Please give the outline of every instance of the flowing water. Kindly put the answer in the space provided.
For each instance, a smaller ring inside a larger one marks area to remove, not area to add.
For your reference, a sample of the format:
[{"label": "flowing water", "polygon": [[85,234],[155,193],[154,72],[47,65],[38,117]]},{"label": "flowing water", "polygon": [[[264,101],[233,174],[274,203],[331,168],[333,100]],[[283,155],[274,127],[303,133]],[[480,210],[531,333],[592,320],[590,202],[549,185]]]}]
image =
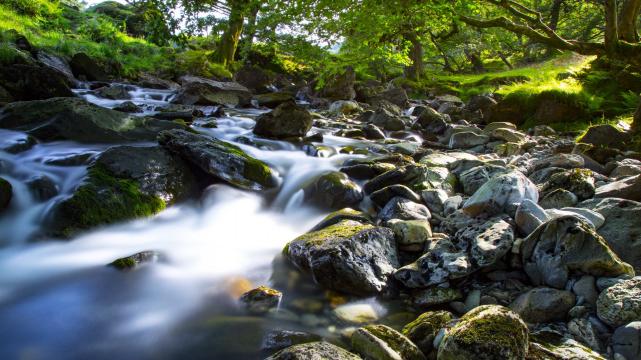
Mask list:
[{"label": "flowing water", "polygon": [[[345,145],[360,146],[357,141],[325,135],[325,157],[311,156],[305,147],[285,142],[256,139],[252,136],[253,119],[261,110],[233,110],[227,117],[217,119],[219,128],[193,127],[200,132],[229,141],[246,140],[236,144],[250,154],[268,163],[281,174],[282,182],[278,194],[268,200],[260,194],[245,192],[220,184],[209,187],[200,199],[172,207],[154,217],[97,229],[68,241],[41,239],[39,232],[51,207],[73,191],[87,171],[77,160],[94,157],[109,146],[58,142],[34,145],[30,150],[14,154],[0,151],[0,175],[10,181],[14,188],[14,198],[9,209],[0,217],[0,359],[135,359],[176,358],[239,359],[264,357],[259,350],[261,336],[270,328],[300,329],[325,331],[333,329],[329,321],[286,313],[266,319],[244,316],[230,292],[233,284],[248,280],[255,285],[269,284],[273,261],[286,242],[305,232],[326,214],[302,204],[302,185],[326,171],[336,169],[352,155],[337,155],[336,147]],[[156,250],[167,256],[167,261],[144,266],[133,272],[120,272],[104,265],[118,258],[146,250]],[[132,101],[145,109],[144,115],[151,114],[156,106],[166,106],[172,94],[168,91],[134,88]],[[56,191],[46,196],[33,193],[26,184],[45,177]],[[98,105],[112,108],[123,101],[102,99],[87,90],[76,90],[77,94]],[[28,141],[23,133],[2,131],[0,142],[12,143]],[[204,107],[205,114],[215,109]]]}]

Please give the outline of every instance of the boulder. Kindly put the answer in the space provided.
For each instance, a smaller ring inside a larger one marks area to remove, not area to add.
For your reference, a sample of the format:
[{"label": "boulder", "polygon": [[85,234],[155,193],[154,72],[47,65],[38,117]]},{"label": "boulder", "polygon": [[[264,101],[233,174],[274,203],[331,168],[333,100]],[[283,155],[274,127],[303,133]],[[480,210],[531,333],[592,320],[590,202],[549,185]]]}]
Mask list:
[{"label": "boulder", "polygon": [[313,342],[317,342],[321,340],[321,337],[317,335],[301,331],[283,330],[271,330],[266,333],[262,341],[261,350],[266,351],[278,351],[294,345],[304,344]]},{"label": "boulder", "polygon": [[591,198],[595,195],[595,181],[591,170],[584,169],[573,169],[553,174],[548,181],[543,184],[541,188],[541,192],[544,196],[553,191],[563,189],[571,192],[576,195],[579,201],[585,200]]},{"label": "boulder", "polygon": [[350,100],[340,100],[332,103],[329,108],[329,112],[338,115],[348,115],[358,113],[363,110],[362,109],[358,102]]},{"label": "boulder", "polygon": [[285,138],[304,137],[311,128],[313,123],[312,116],[308,110],[297,105],[292,101],[281,104],[272,111],[258,117],[253,132],[257,135],[269,138],[281,139]]},{"label": "boulder", "polygon": [[475,133],[470,131],[465,131],[461,132],[458,132],[452,135],[449,140],[448,146],[450,149],[454,149],[458,148],[467,149],[472,148],[478,146],[487,144],[490,140],[489,136]]},{"label": "boulder", "polygon": [[282,298],[282,293],[276,290],[264,286],[260,286],[245,293],[239,298],[240,302],[249,313],[255,315],[261,315],[265,314],[271,310],[277,308]]},{"label": "boulder", "polygon": [[312,342],[308,343],[291,346],[280,351],[265,359],[268,360],[313,360],[318,359],[347,360],[360,360],[360,357],[339,347],[326,342]]},{"label": "boulder", "polygon": [[605,220],[603,225],[598,229],[598,233],[605,239],[612,250],[624,261],[632,265],[637,272],[641,272],[641,203],[633,201],[616,198],[606,198],[604,199],[596,199],[583,202],[579,206],[591,209],[601,214]]},{"label": "boulder", "polygon": [[97,143],[125,142],[130,141],[150,141],[155,139],[159,131],[170,129],[180,129],[185,127],[172,122],[142,117],[131,116],[127,114],[97,106],[79,98],[54,98],[45,100],[10,103],[0,111],[0,128],[23,131],[41,140],[49,141],[58,140],[71,140],[80,142]]},{"label": "boulder", "polygon": [[421,197],[413,191],[406,186],[402,185],[390,185],[374,192],[370,196],[371,200],[377,205],[381,207],[385,206],[391,199],[398,196],[412,201],[417,203],[421,203]]},{"label": "boulder", "polygon": [[575,295],[571,291],[553,289],[551,288],[540,287],[528,291],[522,294],[515,300],[510,305],[511,310],[520,315],[525,322],[532,323],[546,323],[556,321],[565,321],[569,310],[575,305],[576,301]]},{"label": "boulder", "polygon": [[429,222],[425,220],[405,220],[393,219],[388,221],[388,225],[393,231],[396,237],[397,243],[400,246],[405,246],[420,245],[422,247],[432,236],[432,230]]},{"label": "boulder", "polygon": [[48,53],[41,50],[37,53],[36,57],[39,63],[43,66],[47,67],[56,71],[64,75],[68,79],[70,86],[75,85],[77,82],[70,67],[68,63],[64,58]]},{"label": "boulder", "polygon": [[366,214],[360,211],[355,210],[351,208],[346,208],[333,212],[328,215],[309,231],[317,231],[338,223],[344,220],[351,220],[365,224],[372,224],[372,219]]},{"label": "boulder", "polygon": [[158,146],[142,147],[119,146],[111,148],[99,156],[97,160],[90,166],[86,177],[73,194],[56,205],[52,211],[49,228],[52,235],[62,237],[69,237],[79,232],[94,227],[152,215],[162,210],[168,205],[187,198],[194,194],[197,189],[196,181],[187,163]]},{"label": "boulder", "polygon": [[73,73],[76,78],[83,79],[90,81],[110,81],[108,71],[105,66],[102,65],[85,53],[80,52],[73,55],[69,64]]},{"label": "boulder", "polygon": [[378,215],[379,219],[384,222],[394,219],[407,220],[428,220],[432,217],[426,206],[417,203],[402,197],[397,196],[391,199],[381,210]]},{"label": "boulder", "polygon": [[614,353],[621,355],[626,359],[637,359],[641,358],[641,321],[635,321],[617,328],[614,333],[611,340]]},{"label": "boulder", "polygon": [[349,304],[338,305],[331,313],[341,322],[349,324],[366,324],[375,322],[379,319],[379,315],[375,308],[370,303],[347,303]]},{"label": "boulder", "polygon": [[13,190],[12,189],[12,185],[6,180],[2,178],[0,178],[0,212],[6,209],[9,205],[11,201],[12,197]]},{"label": "boulder", "polygon": [[634,321],[641,321],[641,277],[636,277],[631,279],[622,281],[602,291],[597,300],[597,314],[600,319],[607,324],[615,328]]},{"label": "boulder", "polygon": [[426,106],[417,119],[413,126],[414,128],[422,130],[429,134],[440,135],[444,133],[448,125],[446,120],[444,116],[432,108]]},{"label": "boulder", "polygon": [[567,207],[572,207],[576,205],[579,201],[577,196],[573,193],[565,189],[560,188],[555,190],[550,191],[543,196],[539,203],[540,206],[545,209],[555,209]]},{"label": "boulder", "polygon": [[95,90],[96,94],[101,97],[114,100],[128,100],[132,98],[131,94],[129,92],[133,88],[127,85],[119,84],[113,84],[111,85],[105,86]]},{"label": "boulder", "polygon": [[496,217],[490,219],[483,223],[477,225],[475,224],[462,229],[457,232],[454,237],[454,242],[459,249],[463,249],[469,251],[469,257],[474,269],[484,268],[494,264],[507,254],[512,247],[515,237],[513,227],[501,217]]},{"label": "boulder", "polygon": [[390,229],[366,225],[350,220],[345,220],[339,223],[327,227],[323,229],[305,234],[290,242],[284,249],[284,254],[300,269],[311,272],[315,281],[327,288],[355,295],[369,295],[381,292],[388,286],[388,279],[399,265],[393,233]]},{"label": "boulder", "polygon": [[14,64],[0,66],[0,85],[7,93],[10,97],[12,101],[18,101],[41,100],[57,97],[70,97],[74,96],[71,90],[72,84],[65,75],[55,70],[45,66],[30,65],[22,64]]},{"label": "boulder", "polygon": [[507,168],[500,166],[488,164],[477,166],[463,172],[458,176],[459,182],[463,189],[464,194],[468,195],[472,195],[482,186],[488,181],[495,176],[510,172]]},{"label": "boulder", "polygon": [[271,108],[275,108],[284,103],[292,101],[295,101],[294,97],[291,93],[283,92],[271,92],[273,93],[268,93],[256,95],[252,98],[257,102],[258,106]]},{"label": "boulder", "polygon": [[162,131],[158,137],[158,142],[164,147],[172,152],[177,154],[206,173],[237,187],[249,190],[264,190],[277,186],[278,182],[275,172],[265,163],[248,155],[235,145],[216,139],[182,130]]},{"label": "boulder", "polygon": [[384,91],[378,96],[396,105],[401,108],[407,108],[409,100],[406,90],[401,87],[395,87]]},{"label": "boulder", "polygon": [[634,271],[630,265],[620,260],[618,256],[609,248],[605,240],[586,222],[575,216],[564,216],[551,220],[540,226],[524,240],[521,250],[523,266],[525,271],[535,285],[546,285],[560,289],[564,288],[569,277],[577,272],[597,276],[608,276],[633,275]]},{"label": "boulder", "polygon": [[463,205],[463,211],[472,216],[477,216],[482,214],[486,214],[490,216],[502,213],[510,215],[514,215],[518,206],[525,200],[528,199],[536,203],[539,197],[537,187],[524,175],[516,170],[509,173],[496,176],[491,179],[487,182],[470,197]]},{"label": "boulder", "polygon": [[389,131],[399,131],[405,129],[405,122],[398,116],[393,114],[385,108],[379,108],[373,113],[369,119],[370,122],[379,127]]},{"label": "boulder", "polygon": [[373,124],[366,124],[363,128],[363,134],[364,132],[366,138],[372,140],[381,140],[386,138],[385,133],[377,126]]},{"label": "boulder", "polygon": [[418,307],[428,308],[439,305],[446,304],[462,299],[463,295],[460,290],[455,288],[439,287],[430,287],[432,288],[418,290],[413,295],[413,304]]},{"label": "boulder", "polygon": [[401,333],[418,346],[418,347],[427,357],[436,350],[434,343],[440,331],[448,326],[455,318],[453,314],[447,311],[429,311],[420,315],[417,319],[406,325],[405,325]]},{"label": "boulder", "polygon": [[526,236],[530,234],[539,226],[549,220],[549,216],[544,209],[529,199],[525,199],[518,207],[515,216],[515,223],[520,233]]},{"label": "boulder", "polygon": [[352,334],[351,338],[352,348],[365,358],[375,360],[390,360],[394,359],[413,360],[426,360],[425,356],[418,347],[402,334],[387,326],[383,325],[370,325],[358,329]]},{"label": "boulder", "polygon": [[322,175],[304,189],[305,199],[315,205],[323,208],[334,209],[340,209],[351,206],[357,205],[363,198],[363,194],[359,186],[349,179],[347,175],[341,172],[334,171]]},{"label": "boulder", "polygon": [[494,305],[482,305],[464,315],[460,320],[444,337],[439,346],[438,355],[438,360],[476,359],[481,360],[515,360],[524,359],[528,351],[528,343],[529,332],[527,327],[520,317],[505,307]]},{"label": "boulder", "polygon": [[621,198],[636,201],[641,201],[641,175],[635,175],[637,176],[630,177],[601,186],[597,188],[594,197],[599,198]]},{"label": "boulder", "polygon": [[182,87],[178,93],[172,100],[173,103],[188,105],[216,105],[239,106],[245,106],[249,105],[252,96],[250,91],[245,87],[235,82],[222,82],[194,76],[185,76],[181,78]]},{"label": "boulder", "polygon": [[327,81],[321,92],[321,96],[334,100],[352,100],[357,96],[354,88],[355,74],[353,68],[347,67],[344,72],[335,75]]},{"label": "boulder", "polygon": [[265,70],[258,66],[246,65],[239,70],[234,76],[235,81],[249,89],[254,93],[262,94],[272,92],[273,87],[274,76],[270,74]]},{"label": "boulder", "polygon": [[588,130],[577,142],[595,145],[595,146],[615,148],[625,150],[625,142],[630,141],[630,136],[628,133],[624,132],[609,124],[591,126]]}]

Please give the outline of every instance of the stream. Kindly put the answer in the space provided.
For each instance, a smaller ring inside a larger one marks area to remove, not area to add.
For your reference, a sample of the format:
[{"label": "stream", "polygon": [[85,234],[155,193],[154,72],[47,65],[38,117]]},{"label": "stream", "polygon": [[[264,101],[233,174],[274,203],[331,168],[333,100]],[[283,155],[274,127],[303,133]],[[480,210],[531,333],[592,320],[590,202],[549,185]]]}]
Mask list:
[{"label": "stream", "polygon": [[[310,155],[309,148],[285,142],[254,138],[252,131],[254,118],[264,110],[235,108],[217,120],[218,128],[201,128],[201,118],[191,126],[201,133],[235,143],[248,153],[272,166],[281,175],[281,185],[277,195],[267,199],[260,194],[241,191],[223,184],[210,185],[200,199],[170,207],[154,217],[96,229],[68,241],[36,239],[50,208],[73,191],[86,173],[86,165],[78,165],[75,159],[95,156],[114,144],[80,144],[67,141],[37,144],[29,150],[15,154],[0,151],[0,174],[14,185],[14,199],[0,221],[0,359],[198,359],[241,359],[264,358],[266,354],[260,350],[262,336],[271,329],[304,330],[331,337],[338,327],[330,317],[285,311],[263,318],[246,316],[238,306],[233,288],[250,280],[253,286],[270,285],[272,263],[287,242],[306,232],[328,213],[303,205],[302,186],[324,172],[337,169],[347,159],[359,156],[337,153],[341,146],[368,146],[365,142],[325,134],[322,153]],[[167,261],[146,265],[133,272],[120,272],[106,265],[112,261],[145,250],[155,250],[165,255]],[[157,106],[168,106],[172,91],[136,88],[130,92],[133,102],[146,110],[141,115],[150,115]],[[53,181],[57,193],[34,195],[26,184],[44,176]],[[124,101],[103,99],[88,90],[76,89],[77,94],[98,105],[113,108]],[[27,141],[24,133],[1,131],[0,142]],[[212,107],[202,107],[205,113],[213,111]]]}]

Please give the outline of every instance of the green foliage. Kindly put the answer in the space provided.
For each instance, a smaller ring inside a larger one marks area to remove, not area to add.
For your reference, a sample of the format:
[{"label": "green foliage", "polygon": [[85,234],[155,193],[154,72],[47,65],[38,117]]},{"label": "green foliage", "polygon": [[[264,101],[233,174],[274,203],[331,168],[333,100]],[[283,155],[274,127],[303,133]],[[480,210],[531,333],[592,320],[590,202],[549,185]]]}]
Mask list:
[{"label": "green foliage", "polygon": [[217,63],[212,60],[212,52],[204,50],[187,50],[176,55],[176,69],[178,74],[189,74],[211,78],[224,79],[229,79],[233,76],[225,67]]}]

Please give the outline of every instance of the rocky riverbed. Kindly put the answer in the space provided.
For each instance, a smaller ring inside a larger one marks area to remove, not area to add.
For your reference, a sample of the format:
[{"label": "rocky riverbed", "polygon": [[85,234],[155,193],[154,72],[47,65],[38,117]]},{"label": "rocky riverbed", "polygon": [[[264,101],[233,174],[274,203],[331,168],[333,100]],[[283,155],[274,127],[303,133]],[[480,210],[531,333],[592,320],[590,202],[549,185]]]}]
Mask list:
[{"label": "rocky riverbed", "polygon": [[402,89],[388,89],[364,101],[322,99],[301,91],[254,94],[242,84],[184,76],[180,84],[150,79],[138,84],[61,81],[64,94],[53,93],[6,104],[0,111],[0,244],[0,318],[1,358],[124,358],[417,359],[641,359],[641,279],[634,276],[641,268],[641,155],[617,147],[612,138],[626,136],[610,125],[593,127],[580,140],[542,125],[521,131],[510,122],[487,122],[487,110],[497,104],[493,96],[478,96],[465,103],[453,96],[433,96],[427,100],[410,100]]}]

